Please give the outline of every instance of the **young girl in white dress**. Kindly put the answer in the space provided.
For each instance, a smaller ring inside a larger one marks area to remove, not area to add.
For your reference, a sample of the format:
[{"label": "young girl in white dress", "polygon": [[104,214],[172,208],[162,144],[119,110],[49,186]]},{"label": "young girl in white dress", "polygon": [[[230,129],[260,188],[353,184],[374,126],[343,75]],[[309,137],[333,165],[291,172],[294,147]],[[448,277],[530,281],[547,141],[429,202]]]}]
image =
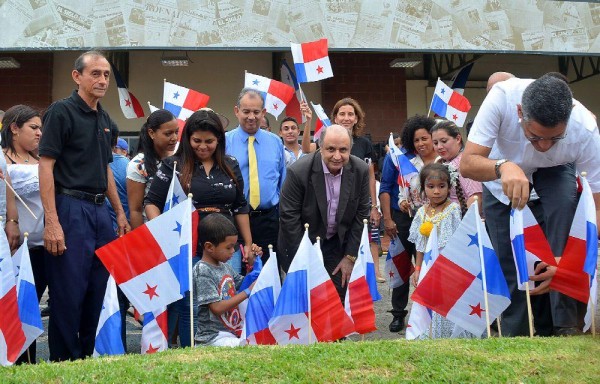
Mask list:
[{"label": "young girl in white dress", "polygon": [[[455,183],[448,168],[444,164],[434,163],[423,167],[419,175],[422,195],[424,194],[428,202],[418,209],[410,228],[410,232],[408,240],[414,243],[416,248],[416,260],[415,271],[412,277],[412,282],[415,287],[418,282],[427,241],[432,230],[437,224],[438,238],[438,247],[441,251],[461,222],[461,210],[459,205],[449,199],[449,190]],[[454,323],[433,312],[432,319],[431,338],[463,337],[473,337],[473,335],[460,329],[455,329]]]}]

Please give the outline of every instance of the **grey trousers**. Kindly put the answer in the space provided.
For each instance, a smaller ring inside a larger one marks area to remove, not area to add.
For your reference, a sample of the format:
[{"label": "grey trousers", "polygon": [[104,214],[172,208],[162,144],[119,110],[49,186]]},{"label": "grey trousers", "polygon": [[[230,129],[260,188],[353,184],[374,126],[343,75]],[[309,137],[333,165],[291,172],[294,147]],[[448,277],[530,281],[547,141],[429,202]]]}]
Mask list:
[{"label": "grey trousers", "polygon": [[[555,256],[560,256],[564,250],[577,204],[577,193],[574,163],[548,168],[541,168],[533,174],[533,187],[540,198],[528,204],[543,229]],[[509,228],[510,207],[500,202],[484,186],[483,199],[483,208],[486,219],[486,226],[493,246],[497,254],[511,294],[511,303],[502,316],[501,326],[503,335],[512,336],[529,335],[525,292],[517,290],[517,277],[511,248]],[[535,298],[534,306],[535,326],[538,333],[548,335],[551,327],[575,327],[579,325],[584,313],[579,313],[577,301],[560,293],[551,291],[548,299],[545,295]]]}]

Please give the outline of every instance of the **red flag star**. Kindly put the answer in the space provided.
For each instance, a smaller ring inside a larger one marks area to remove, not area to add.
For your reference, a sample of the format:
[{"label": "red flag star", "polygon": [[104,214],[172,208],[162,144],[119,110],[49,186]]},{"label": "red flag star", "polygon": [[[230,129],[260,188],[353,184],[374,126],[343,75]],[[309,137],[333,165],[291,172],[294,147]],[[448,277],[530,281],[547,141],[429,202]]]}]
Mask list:
[{"label": "red flag star", "polygon": [[453,114],[452,118],[454,119],[452,120],[457,120],[458,118],[459,117],[455,114]]},{"label": "red flag star", "polygon": [[156,353],[159,349],[158,347],[153,347],[151,343],[150,344],[146,352],[148,354],[152,354]]},{"label": "red flag star", "polygon": [[278,104],[274,103],[276,104],[273,104],[273,108],[276,110],[278,110]]},{"label": "red flag star", "polygon": [[394,276],[394,274],[391,270],[389,273],[390,278],[393,278]]},{"label": "red flag star", "polygon": [[484,312],[486,310],[481,308],[481,303],[479,303],[475,306],[471,305],[468,305],[471,307],[471,311],[469,315],[477,315],[480,319],[482,316],[482,312]]},{"label": "red flag star", "polygon": [[323,67],[322,67],[319,65],[316,69],[319,74],[322,74],[323,72]]},{"label": "red flag star", "polygon": [[131,102],[128,98],[127,100],[126,98],[125,103],[127,107],[131,107]]},{"label": "red flag star", "polygon": [[295,328],[293,324],[291,324],[289,330],[285,330],[286,334],[287,332],[289,336],[289,340],[291,340],[294,336],[296,339],[300,339],[299,338],[298,332],[302,329],[300,328]]},{"label": "red flag star", "polygon": [[148,295],[149,295],[149,300],[153,300],[152,299],[154,296],[159,297],[159,296],[156,292],[157,285],[156,285],[152,287],[150,286],[146,283],[147,287],[147,289],[142,292]]}]

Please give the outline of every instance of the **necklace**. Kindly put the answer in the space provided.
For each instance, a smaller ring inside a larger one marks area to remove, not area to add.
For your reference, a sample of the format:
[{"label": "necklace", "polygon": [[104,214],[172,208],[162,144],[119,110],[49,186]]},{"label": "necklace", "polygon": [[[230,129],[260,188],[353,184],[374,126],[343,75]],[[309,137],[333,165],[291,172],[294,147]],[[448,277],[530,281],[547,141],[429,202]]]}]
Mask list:
[{"label": "necklace", "polygon": [[[443,204],[433,207],[429,204],[430,211],[429,215],[423,211],[423,222],[419,228],[420,233],[425,237],[429,237],[433,228],[435,224],[438,224],[448,215],[443,213],[450,200],[446,199]],[[441,207],[441,211],[436,213],[436,209]]]},{"label": "necklace", "polygon": [[30,155],[29,152],[26,159],[22,157],[19,153],[15,151],[16,152],[14,152],[17,157],[24,161],[24,163],[29,163],[30,159]]}]

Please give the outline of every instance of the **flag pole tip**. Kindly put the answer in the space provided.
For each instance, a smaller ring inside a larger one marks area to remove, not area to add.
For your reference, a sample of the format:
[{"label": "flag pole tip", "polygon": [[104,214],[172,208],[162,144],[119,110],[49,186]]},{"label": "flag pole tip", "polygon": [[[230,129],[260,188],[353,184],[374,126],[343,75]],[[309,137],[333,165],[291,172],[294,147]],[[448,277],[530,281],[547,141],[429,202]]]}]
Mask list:
[{"label": "flag pole tip", "polygon": [[29,235],[29,233],[28,232],[24,232],[24,237],[28,237]]},{"label": "flag pole tip", "polygon": [[390,135],[393,135],[393,132],[390,132]]},{"label": "flag pole tip", "polygon": [[474,196],[474,200],[477,201],[478,201],[478,196]]},{"label": "flag pole tip", "polygon": [[190,192],[187,196],[189,196],[187,197],[191,199],[193,196],[192,192],[191,194]]},{"label": "flag pole tip", "polygon": [[321,237],[320,239],[320,236],[317,236],[316,239],[318,241],[320,241]]},{"label": "flag pole tip", "polygon": [[305,225],[304,223],[305,230],[308,230],[309,226],[309,225],[307,222]]},{"label": "flag pole tip", "polygon": [[367,219],[363,219],[363,224],[367,225],[368,224],[368,220]]},{"label": "flag pole tip", "polygon": [[273,249],[273,245],[272,244],[268,244],[268,249],[271,250]]},{"label": "flag pole tip", "polygon": [[582,173],[581,171],[581,176],[583,177],[587,177],[587,172],[583,171]]},{"label": "flag pole tip", "polygon": [[1,217],[0,215],[0,221],[4,220],[3,219],[2,215]]}]

